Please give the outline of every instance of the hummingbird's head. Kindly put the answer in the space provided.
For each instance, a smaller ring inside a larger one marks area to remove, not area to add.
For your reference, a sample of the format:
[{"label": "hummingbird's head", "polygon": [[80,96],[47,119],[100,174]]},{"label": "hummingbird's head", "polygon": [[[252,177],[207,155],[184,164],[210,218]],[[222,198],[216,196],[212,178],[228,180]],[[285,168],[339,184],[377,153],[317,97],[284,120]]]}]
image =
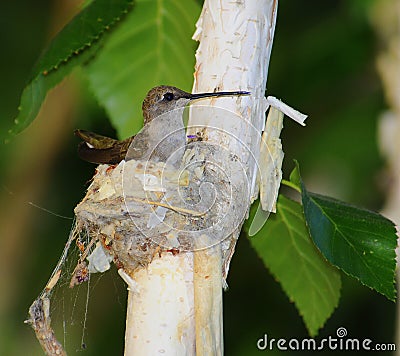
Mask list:
[{"label": "hummingbird's head", "polygon": [[234,96],[249,95],[251,92],[243,91],[199,93],[191,94],[173,86],[157,86],[150,90],[143,101],[142,108],[144,120],[144,126],[158,116],[175,109],[183,108],[188,104],[190,100],[194,100],[203,98],[227,96]]},{"label": "hummingbird's head", "polygon": [[143,102],[142,106],[144,121],[145,125],[161,114],[171,111],[175,109],[185,107],[191,99],[191,94],[172,86],[158,86],[151,89],[147,94]]}]

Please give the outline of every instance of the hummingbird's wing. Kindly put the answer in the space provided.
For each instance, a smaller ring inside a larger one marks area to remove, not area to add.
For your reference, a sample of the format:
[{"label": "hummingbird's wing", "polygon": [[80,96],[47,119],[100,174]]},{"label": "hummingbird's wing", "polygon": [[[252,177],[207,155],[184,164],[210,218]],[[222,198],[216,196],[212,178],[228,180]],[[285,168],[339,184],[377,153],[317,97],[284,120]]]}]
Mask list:
[{"label": "hummingbird's wing", "polygon": [[98,149],[105,149],[113,147],[118,141],[118,140],[105,136],[94,133],[89,131],[78,129],[74,131],[74,134],[85,142],[88,146],[88,147]]},{"label": "hummingbird's wing", "polygon": [[124,159],[130,144],[133,138],[129,138],[123,141],[119,141],[115,139],[104,136],[85,130],[76,130],[74,134],[83,140],[78,146],[78,156],[82,159],[89,162],[97,164],[117,164]]}]

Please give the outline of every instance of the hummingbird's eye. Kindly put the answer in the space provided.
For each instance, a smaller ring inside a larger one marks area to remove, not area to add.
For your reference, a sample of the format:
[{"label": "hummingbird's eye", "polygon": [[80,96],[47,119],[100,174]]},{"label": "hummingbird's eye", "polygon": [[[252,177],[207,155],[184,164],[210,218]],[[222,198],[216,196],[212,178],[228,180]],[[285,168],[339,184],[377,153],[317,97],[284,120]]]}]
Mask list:
[{"label": "hummingbird's eye", "polygon": [[167,92],[167,93],[163,95],[163,99],[167,101],[172,101],[174,98],[174,94],[170,92]]}]

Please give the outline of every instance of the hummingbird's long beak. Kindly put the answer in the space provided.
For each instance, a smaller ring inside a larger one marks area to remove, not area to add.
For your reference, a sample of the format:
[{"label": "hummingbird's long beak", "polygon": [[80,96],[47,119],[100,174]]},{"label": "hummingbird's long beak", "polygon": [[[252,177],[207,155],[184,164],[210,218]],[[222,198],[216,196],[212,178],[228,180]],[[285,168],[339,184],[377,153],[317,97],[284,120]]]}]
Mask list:
[{"label": "hummingbird's long beak", "polygon": [[190,94],[190,97],[189,95],[188,99],[193,100],[203,98],[213,97],[228,96],[235,96],[250,95],[251,93],[247,91],[233,91],[229,92],[228,91],[224,92],[220,92],[204,93],[200,93]]}]

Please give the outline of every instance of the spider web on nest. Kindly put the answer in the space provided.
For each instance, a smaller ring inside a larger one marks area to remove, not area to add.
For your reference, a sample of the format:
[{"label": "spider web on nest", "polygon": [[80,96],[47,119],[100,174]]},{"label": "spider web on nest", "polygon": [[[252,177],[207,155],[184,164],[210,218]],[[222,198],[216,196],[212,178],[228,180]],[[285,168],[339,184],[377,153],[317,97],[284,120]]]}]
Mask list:
[{"label": "spider web on nest", "polygon": [[[96,239],[93,234],[89,236],[86,227],[74,220],[69,236],[62,253],[45,287],[29,308],[29,318],[24,322],[31,325],[43,349],[47,355],[66,355],[65,345],[79,345],[77,349],[85,349],[86,345],[85,340],[86,325],[91,287],[98,281],[92,281],[86,259],[94,251],[96,244]],[[63,335],[62,342],[55,336]]]}]

